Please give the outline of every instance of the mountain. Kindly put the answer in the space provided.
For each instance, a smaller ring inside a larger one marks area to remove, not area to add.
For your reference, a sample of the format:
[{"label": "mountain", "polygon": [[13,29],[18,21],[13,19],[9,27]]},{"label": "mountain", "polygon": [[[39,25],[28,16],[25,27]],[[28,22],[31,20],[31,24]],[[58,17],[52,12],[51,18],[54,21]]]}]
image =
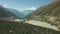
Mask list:
[{"label": "mountain", "polygon": [[51,3],[50,3],[47,5],[40,7],[36,10],[32,16],[30,16],[30,20],[31,19],[42,21],[46,22],[52,25],[57,26],[60,31],[60,2],[53,2]]},{"label": "mountain", "polygon": [[34,11],[32,10],[25,10],[21,12],[23,13],[25,18],[29,17]]},{"label": "mountain", "polygon": [[32,11],[34,10],[25,10],[21,12],[26,15],[27,15],[34,12]]},{"label": "mountain", "polygon": [[24,18],[25,15],[21,12],[15,9],[6,8],[11,12],[14,13],[17,17],[22,18]]},{"label": "mountain", "polygon": [[[8,21],[1,20],[3,21],[0,20],[0,34],[60,34],[60,32],[55,30],[43,27],[39,26],[34,26],[36,25],[29,24],[22,22],[10,21],[6,20]],[[11,17],[11,16],[15,17],[15,13],[11,12],[12,11],[7,10],[7,8],[0,7],[0,13],[1,11],[0,16],[5,18],[6,17]],[[15,20],[14,18],[13,20]],[[18,20],[18,19],[17,18],[17,20]],[[24,21],[25,21],[25,20],[24,19]]]},{"label": "mountain", "polygon": [[4,18],[11,17],[9,18],[13,17],[17,18],[16,17],[13,13],[9,12],[10,11],[5,8],[1,6],[0,7],[0,18]]},{"label": "mountain", "polygon": [[0,34],[60,34],[60,32],[58,31],[47,28],[39,26],[37,26],[25,23],[21,22],[20,24],[20,22],[16,22],[6,21],[0,21]]},{"label": "mountain", "polygon": [[20,18],[24,19],[25,18],[30,14],[34,13],[33,12],[32,10],[25,10],[21,12],[15,9],[6,8],[9,10],[9,11],[13,13]]}]

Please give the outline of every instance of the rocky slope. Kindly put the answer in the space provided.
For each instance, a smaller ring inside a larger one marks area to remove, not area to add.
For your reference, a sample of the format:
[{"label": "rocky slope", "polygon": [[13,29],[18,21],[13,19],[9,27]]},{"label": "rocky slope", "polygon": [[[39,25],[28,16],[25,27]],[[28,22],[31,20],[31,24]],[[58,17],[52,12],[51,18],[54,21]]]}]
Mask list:
[{"label": "rocky slope", "polygon": [[22,23],[18,22],[6,21],[0,21],[0,34],[60,34],[60,32],[58,31],[47,28],[39,26],[36,26],[29,24],[21,22]]},{"label": "rocky slope", "polygon": [[33,15],[29,18],[27,19],[31,19],[43,21],[48,23],[52,25],[54,25],[58,27],[59,30],[60,28],[60,2],[54,2],[52,3],[51,3],[47,5],[41,7],[37,9]]}]

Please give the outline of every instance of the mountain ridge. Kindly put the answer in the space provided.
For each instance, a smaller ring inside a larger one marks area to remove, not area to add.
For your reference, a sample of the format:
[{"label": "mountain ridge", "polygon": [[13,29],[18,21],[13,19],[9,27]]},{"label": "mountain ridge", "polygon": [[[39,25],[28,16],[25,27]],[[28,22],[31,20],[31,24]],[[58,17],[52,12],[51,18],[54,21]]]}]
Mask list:
[{"label": "mountain ridge", "polygon": [[6,17],[17,17],[12,13],[8,11],[10,10],[8,10],[2,6],[0,6],[0,17],[4,18],[3,17],[5,18]]},{"label": "mountain ridge", "polygon": [[52,25],[54,25],[58,27],[58,29],[60,29],[59,25],[60,27],[60,3],[59,5],[60,2],[54,2],[56,3],[51,3],[47,5],[43,6],[42,7],[37,9],[34,14],[29,18],[31,19],[38,20],[46,22]]}]

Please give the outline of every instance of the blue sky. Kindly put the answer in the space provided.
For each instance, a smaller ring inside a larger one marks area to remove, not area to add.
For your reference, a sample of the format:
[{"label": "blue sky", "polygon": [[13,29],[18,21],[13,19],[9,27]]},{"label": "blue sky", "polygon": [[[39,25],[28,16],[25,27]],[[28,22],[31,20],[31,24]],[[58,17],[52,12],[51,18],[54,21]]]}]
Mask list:
[{"label": "blue sky", "polygon": [[43,5],[47,4],[51,2],[51,0],[0,0],[0,5],[3,5],[4,7],[16,9],[22,11],[20,10],[31,9],[35,9]]}]

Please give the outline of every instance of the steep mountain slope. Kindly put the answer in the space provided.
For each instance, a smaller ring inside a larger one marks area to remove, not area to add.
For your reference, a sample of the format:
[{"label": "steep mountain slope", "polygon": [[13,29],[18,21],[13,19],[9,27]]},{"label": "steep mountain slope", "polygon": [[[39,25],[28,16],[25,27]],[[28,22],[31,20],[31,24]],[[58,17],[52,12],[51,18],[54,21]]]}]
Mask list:
[{"label": "steep mountain slope", "polygon": [[34,10],[25,10],[21,12],[26,15],[27,15],[34,12],[32,11]]},{"label": "steep mountain slope", "polygon": [[7,17],[5,18],[10,17],[16,17],[13,13],[9,12],[10,11],[5,8],[1,6],[0,7],[0,18],[4,18]]},{"label": "steep mountain slope", "polygon": [[13,13],[20,18],[24,18],[22,19],[27,18],[28,15],[33,13],[33,10],[25,10],[21,12],[15,9],[6,8],[9,10],[9,11]]},{"label": "steep mountain slope", "polygon": [[30,16],[31,16],[34,11],[32,10],[25,10],[21,12],[23,13],[25,18],[29,17]]},{"label": "steep mountain slope", "polygon": [[37,9],[35,13],[29,18],[31,19],[38,20],[46,22],[52,25],[54,25],[58,27],[59,30],[60,28],[60,2],[55,2],[50,4],[49,4],[41,7]]},{"label": "steep mountain slope", "polygon": [[15,9],[6,8],[11,12],[14,13],[17,17],[22,18],[24,18],[25,15],[21,12]]}]

